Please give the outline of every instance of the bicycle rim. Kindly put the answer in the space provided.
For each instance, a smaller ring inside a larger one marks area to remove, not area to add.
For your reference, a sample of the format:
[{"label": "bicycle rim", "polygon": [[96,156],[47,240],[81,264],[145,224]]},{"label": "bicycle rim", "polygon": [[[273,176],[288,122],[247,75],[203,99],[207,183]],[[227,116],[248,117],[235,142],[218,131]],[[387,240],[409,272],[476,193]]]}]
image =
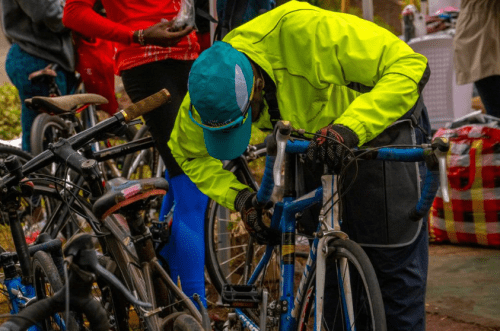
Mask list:
[{"label": "bicycle rim", "polygon": [[[386,330],[385,315],[383,303],[379,285],[373,268],[368,258],[360,246],[351,241],[339,239],[330,244],[329,249],[332,253],[327,258],[327,265],[325,279],[325,289],[323,305],[323,311],[320,330]],[[299,331],[314,330],[316,309],[319,304],[316,300],[316,271],[314,267],[314,272],[309,276],[308,285],[299,311],[298,326]]]}]

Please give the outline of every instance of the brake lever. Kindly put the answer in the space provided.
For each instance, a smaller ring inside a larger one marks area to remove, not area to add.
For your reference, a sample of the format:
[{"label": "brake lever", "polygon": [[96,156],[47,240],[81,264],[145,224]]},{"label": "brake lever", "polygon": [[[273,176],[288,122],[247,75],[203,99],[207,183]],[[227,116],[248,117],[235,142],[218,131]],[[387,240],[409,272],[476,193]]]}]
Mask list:
[{"label": "brake lever", "polygon": [[290,136],[292,127],[289,121],[281,121],[277,123],[278,130],[277,128],[276,132],[277,154],[273,170],[274,181],[276,189],[282,189],[284,185],[283,180],[282,171],[282,166],[285,158],[285,154],[287,142]]},{"label": "brake lever", "polygon": [[447,153],[450,147],[449,139],[441,137],[439,137],[434,139],[432,143],[432,147],[438,161],[440,182],[440,188],[442,193],[443,201],[448,203],[450,200],[448,186],[447,172],[446,163],[446,159]]}]

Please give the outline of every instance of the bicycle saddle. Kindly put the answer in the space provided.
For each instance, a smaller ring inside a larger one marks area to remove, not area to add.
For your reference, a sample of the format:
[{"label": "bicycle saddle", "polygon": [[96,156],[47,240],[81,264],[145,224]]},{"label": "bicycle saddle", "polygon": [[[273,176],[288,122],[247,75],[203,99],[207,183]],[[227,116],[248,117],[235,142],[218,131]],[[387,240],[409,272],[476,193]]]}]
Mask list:
[{"label": "bicycle saddle", "polygon": [[37,96],[24,100],[27,107],[38,112],[42,111],[54,115],[60,115],[66,113],[73,112],[77,106],[81,105],[96,104],[105,104],[109,101],[104,97],[97,94],[85,93],[81,94],[77,94],[64,96],[52,97],[47,97]]},{"label": "bicycle saddle", "polygon": [[107,182],[106,187],[108,188],[108,192],[106,193],[95,202],[93,206],[93,212],[98,219],[103,219],[125,207],[141,200],[144,200],[152,196],[159,195],[164,195],[167,193],[169,186],[167,180],[161,177],[149,178],[137,180],[128,180],[121,178],[115,178]]},{"label": "bicycle saddle", "polygon": [[32,73],[28,76],[28,78],[31,82],[35,84],[42,83],[47,80],[50,79],[55,79],[56,76],[57,78],[57,73],[54,69],[50,67],[46,67],[46,68],[36,71]]}]

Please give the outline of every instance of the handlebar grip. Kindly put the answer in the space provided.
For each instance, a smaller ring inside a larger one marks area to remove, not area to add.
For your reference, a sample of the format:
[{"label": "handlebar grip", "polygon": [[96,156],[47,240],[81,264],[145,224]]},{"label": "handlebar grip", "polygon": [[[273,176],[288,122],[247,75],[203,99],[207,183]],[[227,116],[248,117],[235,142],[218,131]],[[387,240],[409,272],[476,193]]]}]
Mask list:
[{"label": "handlebar grip", "polygon": [[409,218],[413,221],[417,221],[421,219],[428,212],[432,205],[438,189],[440,185],[439,180],[439,172],[427,170],[421,196],[416,206],[412,208],[409,213]]},{"label": "handlebar grip", "polygon": [[286,152],[291,153],[306,153],[308,147],[310,143],[310,141],[300,140],[295,140],[293,141],[288,141],[287,144],[286,148]]},{"label": "handlebar grip", "polygon": [[171,96],[167,89],[162,89],[162,90],[131,105],[122,111],[126,123],[128,123],[134,119],[153,110],[166,103],[170,102]]}]

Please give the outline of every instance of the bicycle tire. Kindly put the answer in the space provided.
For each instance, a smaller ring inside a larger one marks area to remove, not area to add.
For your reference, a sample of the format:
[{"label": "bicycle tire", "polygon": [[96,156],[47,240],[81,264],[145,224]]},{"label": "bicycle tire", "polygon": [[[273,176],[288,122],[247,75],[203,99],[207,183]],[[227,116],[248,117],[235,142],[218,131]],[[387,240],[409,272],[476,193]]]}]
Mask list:
[{"label": "bicycle tire", "polygon": [[[122,169],[122,177],[129,179],[136,179],[147,178],[156,176],[160,162],[159,161],[160,156],[156,148],[151,148],[146,150],[140,151],[132,154],[128,154],[125,158]],[[150,136],[149,129],[146,125],[143,125],[137,132],[132,140],[137,140],[145,137]]]},{"label": "bicycle tire", "polygon": [[[7,145],[1,144],[0,145],[0,160],[4,160],[7,156],[12,155],[17,155],[20,160],[22,164],[23,164],[32,159],[32,155],[29,153],[19,148]],[[0,173],[1,176],[4,176],[6,174]]]},{"label": "bicycle tire", "polygon": [[205,330],[203,328],[193,316],[187,314],[183,314],[181,315],[175,319],[174,323],[173,328],[174,331],[201,331]]},{"label": "bicycle tire", "polygon": [[[359,245],[350,240],[337,239],[330,243],[329,248],[330,254],[327,258],[327,265],[336,265],[336,269],[326,269],[325,281],[339,281],[335,274],[341,275],[344,280],[348,269],[353,297],[353,307],[350,318],[348,320],[349,313],[344,309],[346,301],[343,294],[348,291],[343,291],[344,284],[338,287],[330,283],[325,285],[325,301],[323,305],[325,309],[323,313],[322,330],[355,330],[367,330],[386,331],[385,314],[381,291],[378,282],[375,271],[367,255]],[[298,331],[310,330],[314,322],[314,313],[318,305],[315,301],[316,273],[315,265],[313,265],[307,281],[307,287],[299,307]],[[348,268],[343,268],[339,266],[341,259],[346,259]],[[327,292],[328,285],[334,290]],[[336,297],[333,293],[338,294],[340,298]],[[328,293],[330,296],[327,300]]]},{"label": "bicycle tire", "polygon": [[[32,262],[34,284],[37,300],[38,301],[52,295],[63,288],[63,283],[60,277],[57,269],[50,255],[43,251],[39,251],[34,254]],[[42,329],[45,330],[78,330],[76,322],[72,316],[68,319],[70,325],[66,326],[61,324],[62,316],[58,315],[44,320],[42,324]]]},{"label": "bicycle tire", "polygon": [[[212,283],[220,294],[224,284],[228,283],[230,276],[232,284],[244,284],[248,279],[252,270],[253,263],[257,258],[261,256],[265,246],[257,245],[250,236],[245,229],[239,214],[221,206],[214,200],[210,199],[208,203],[205,218],[205,249],[206,269]],[[234,173],[238,180],[256,190],[258,186],[257,182],[253,175],[244,169],[241,160],[231,160],[224,168]],[[267,153],[263,145],[258,145],[255,155],[257,161],[262,160]],[[245,256],[242,264],[241,257]],[[257,253],[251,255],[252,251]],[[250,160],[249,164],[255,160]],[[250,257],[255,256],[255,259]]]},{"label": "bicycle tire", "polygon": [[30,140],[31,144],[31,151],[33,155],[38,155],[48,148],[48,144],[56,142],[60,138],[68,138],[75,132],[71,132],[66,123],[60,116],[54,115],[50,115],[46,113],[41,113],[35,117],[31,130],[31,136]]}]

